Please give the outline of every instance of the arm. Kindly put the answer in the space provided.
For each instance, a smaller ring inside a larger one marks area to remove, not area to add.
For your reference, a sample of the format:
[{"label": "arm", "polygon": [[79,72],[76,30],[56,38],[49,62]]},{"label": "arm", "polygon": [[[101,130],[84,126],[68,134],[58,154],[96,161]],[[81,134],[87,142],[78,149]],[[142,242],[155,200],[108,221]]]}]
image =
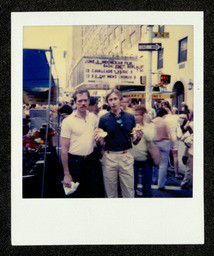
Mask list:
[{"label": "arm", "polygon": [[143,135],[144,134],[142,130],[137,130],[136,133],[135,137],[132,133],[132,136],[133,144],[136,145],[139,143]]},{"label": "arm", "polygon": [[[104,137],[100,137],[99,134],[95,132],[94,137],[95,140],[97,145],[101,147],[103,146],[105,141]],[[104,126],[102,120],[102,116],[99,120],[98,127],[98,129],[102,129],[104,132]]]},{"label": "arm", "polygon": [[70,187],[71,180],[72,181],[73,181],[72,177],[69,171],[68,162],[68,152],[70,143],[70,139],[69,138],[65,138],[61,137],[60,139],[61,147],[61,159],[63,167],[64,173],[64,178],[63,182],[66,187]]},{"label": "arm", "polygon": [[97,145],[102,147],[104,144],[104,138],[99,136],[98,134],[95,134],[94,137],[95,140]]},{"label": "arm", "polygon": [[132,141],[134,145],[137,145],[140,141],[144,134],[142,130],[143,129],[136,129],[136,124],[134,116],[133,117],[133,128],[131,133],[132,135]]},{"label": "arm", "polygon": [[156,131],[155,126],[153,122],[152,122],[148,124],[145,124],[143,128],[144,136],[144,137],[146,141],[150,141],[150,142],[154,140],[156,135]]},{"label": "arm", "polygon": [[166,123],[166,128],[168,136],[170,141],[171,147],[175,146],[174,145],[174,144],[171,134],[170,130],[167,124]]}]

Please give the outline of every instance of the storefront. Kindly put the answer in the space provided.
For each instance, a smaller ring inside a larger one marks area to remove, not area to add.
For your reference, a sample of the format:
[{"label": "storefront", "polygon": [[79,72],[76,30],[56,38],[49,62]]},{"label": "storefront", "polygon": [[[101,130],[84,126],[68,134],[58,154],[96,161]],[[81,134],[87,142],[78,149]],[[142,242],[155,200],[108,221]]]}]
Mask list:
[{"label": "storefront", "polygon": [[[162,100],[168,100],[172,105],[172,102],[175,98],[176,97],[176,93],[172,92],[167,92],[169,91],[164,92],[156,91],[154,92],[152,92],[152,104],[153,104],[155,100],[156,102],[161,103]],[[136,99],[140,101],[143,105],[144,103],[145,105],[146,93],[145,91],[131,91],[129,92],[121,92],[123,96],[124,95],[125,95],[132,99]]]}]

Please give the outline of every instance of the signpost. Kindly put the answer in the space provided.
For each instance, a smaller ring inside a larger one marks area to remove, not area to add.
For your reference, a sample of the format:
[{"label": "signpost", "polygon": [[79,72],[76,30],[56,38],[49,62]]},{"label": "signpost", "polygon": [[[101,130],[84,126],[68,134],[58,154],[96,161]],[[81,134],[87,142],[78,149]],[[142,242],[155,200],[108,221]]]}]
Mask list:
[{"label": "signpost", "polygon": [[[152,93],[151,89],[152,85],[152,76],[151,78],[152,70],[152,52],[155,51],[160,51],[162,48],[162,44],[160,43],[153,43],[153,38],[169,38],[169,32],[153,32],[153,25],[148,25],[149,37],[148,43],[139,43],[138,46],[138,50],[141,51],[147,51],[148,53],[148,61],[147,78],[148,78],[146,82],[146,107],[149,114],[151,110],[152,112]],[[163,81],[165,84],[170,82],[169,77],[170,76],[165,76]]]},{"label": "signpost", "polygon": [[148,62],[147,79],[148,77],[146,84],[146,106],[148,113],[152,113],[152,89],[151,91],[152,79],[151,75],[152,73],[152,52],[155,51],[160,51],[162,48],[162,44],[160,43],[152,43],[153,29],[153,25],[149,25],[148,27],[149,31],[149,43],[139,43],[138,46],[138,50],[141,51],[148,51]]},{"label": "signpost", "polygon": [[141,51],[157,51],[161,50],[162,46],[161,43],[139,43],[138,46],[138,50]]}]

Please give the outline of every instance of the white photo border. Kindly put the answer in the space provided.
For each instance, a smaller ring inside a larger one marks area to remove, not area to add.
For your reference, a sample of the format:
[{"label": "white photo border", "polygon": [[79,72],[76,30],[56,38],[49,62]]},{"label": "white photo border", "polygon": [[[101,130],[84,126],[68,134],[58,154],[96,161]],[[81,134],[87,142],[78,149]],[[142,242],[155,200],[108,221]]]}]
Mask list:
[{"label": "white photo border", "polygon": [[[11,14],[11,32],[12,36],[11,43],[12,72],[11,83],[11,112],[12,150],[11,175],[12,229],[11,236],[12,245],[74,245],[105,244],[204,244],[204,227],[203,168],[203,92],[203,21],[203,12],[132,12],[123,12],[19,12]],[[194,25],[194,104],[194,127],[194,182],[192,198],[173,198],[129,199],[22,199],[22,192],[22,88],[22,72],[23,26],[53,26],[76,25],[114,25],[116,24],[133,25],[137,24],[150,25]]]}]

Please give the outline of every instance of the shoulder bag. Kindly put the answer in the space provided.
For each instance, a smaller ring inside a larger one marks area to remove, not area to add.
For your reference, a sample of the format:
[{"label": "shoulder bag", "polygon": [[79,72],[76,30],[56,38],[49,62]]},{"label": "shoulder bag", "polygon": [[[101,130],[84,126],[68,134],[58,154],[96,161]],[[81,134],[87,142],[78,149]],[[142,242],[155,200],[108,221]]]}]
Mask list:
[{"label": "shoulder bag", "polygon": [[154,166],[159,164],[161,160],[161,153],[158,147],[152,142],[147,142],[148,150],[149,158]]}]

